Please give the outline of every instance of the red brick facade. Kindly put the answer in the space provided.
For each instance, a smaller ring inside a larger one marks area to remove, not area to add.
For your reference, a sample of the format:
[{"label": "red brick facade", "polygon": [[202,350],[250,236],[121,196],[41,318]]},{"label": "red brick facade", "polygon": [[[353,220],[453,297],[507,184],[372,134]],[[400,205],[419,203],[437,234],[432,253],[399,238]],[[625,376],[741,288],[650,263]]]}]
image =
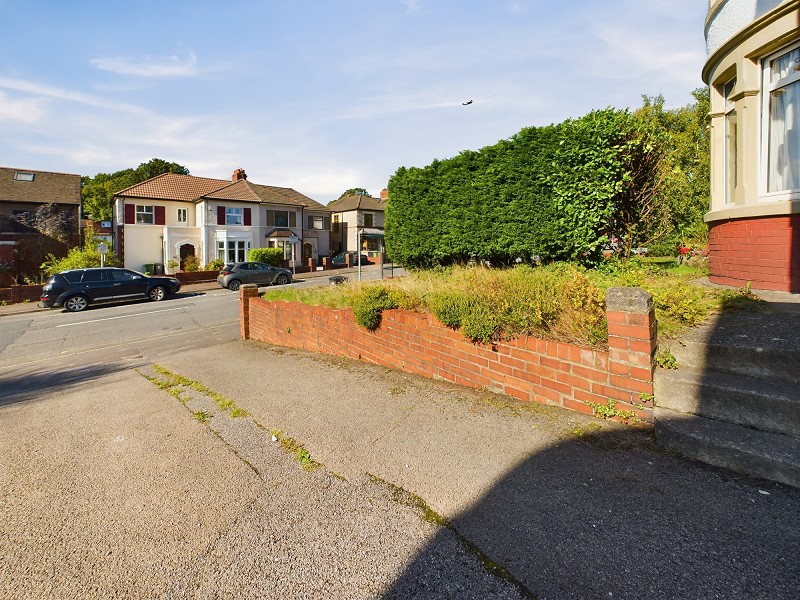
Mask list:
[{"label": "red brick facade", "polygon": [[653,360],[656,344],[656,325],[651,299],[644,291],[627,288],[623,294],[627,299],[631,292],[642,294],[626,305],[608,297],[609,350],[605,351],[530,337],[489,345],[471,343],[460,333],[442,325],[431,315],[402,310],[384,310],[381,326],[372,333],[356,324],[351,309],[337,310],[297,303],[263,301],[258,297],[256,287],[242,286],[241,291],[241,336],[262,342],[347,357],[475,388],[484,388],[516,398],[593,414],[591,403],[607,405],[609,399],[616,401],[615,410],[633,410],[644,421],[652,422]]},{"label": "red brick facade", "polygon": [[743,287],[750,281],[754,289],[762,289],[800,292],[800,215],[751,218],[712,223],[710,231],[709,258],[710,280],[716,283]]}]

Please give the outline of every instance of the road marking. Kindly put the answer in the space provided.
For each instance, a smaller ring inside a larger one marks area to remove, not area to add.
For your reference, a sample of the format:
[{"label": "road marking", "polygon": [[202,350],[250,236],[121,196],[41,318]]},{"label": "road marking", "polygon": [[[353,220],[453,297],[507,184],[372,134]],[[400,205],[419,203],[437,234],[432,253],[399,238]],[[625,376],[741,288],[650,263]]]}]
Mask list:
[{"label": "road marking", "polygon": [[158,310],[111,317],[101,318],[85,321],[56,325],[55,328],[66,327],[78,325],[88,324],[111,320],[134,317],[151,314],[153,314],[184,309],[184,307],[171,308]]}]

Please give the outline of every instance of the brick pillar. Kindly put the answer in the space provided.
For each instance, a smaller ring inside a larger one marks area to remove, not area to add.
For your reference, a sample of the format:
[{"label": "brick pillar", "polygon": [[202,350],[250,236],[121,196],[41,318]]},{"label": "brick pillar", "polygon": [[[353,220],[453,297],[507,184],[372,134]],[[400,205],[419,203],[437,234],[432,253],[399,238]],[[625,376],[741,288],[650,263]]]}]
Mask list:
[{"label": "brick pillar", "polygon": [[323,256],[322,261],[323,270],[329,270],[330,268],[330,257],[324,257]]},{"label": "brick pillar", "polygon": [[352,255],[348,254],[345,257],[345,261],[346,267],[351,267],[353,266],[352,261]]},{"label": "brick pillar", "polygon": [[316,270],[316,266],[315,261],[313,258],[309,258],[307,262],[307,265],[310,272],[312,272]]},{"label": "brick pillar", "polygon": [[250,315],[249,306],[249,300],[258,296],[258,286],[255,284],[246,284],[241,286],[239,290],[240,300],[240,331],[242,339],[249,339],[250,335],[249,326]]},{"label": "brick pillar", "polygon": [[652,295],[640,288],[612,287],[606,291],[606,304],[608,327],[609,353],[609,382],[611,386],[630,392],[630,404],[644,406],[645,410],[639,410],[641,418],[652,422],[654,361],[657,343],[657,328]]}]

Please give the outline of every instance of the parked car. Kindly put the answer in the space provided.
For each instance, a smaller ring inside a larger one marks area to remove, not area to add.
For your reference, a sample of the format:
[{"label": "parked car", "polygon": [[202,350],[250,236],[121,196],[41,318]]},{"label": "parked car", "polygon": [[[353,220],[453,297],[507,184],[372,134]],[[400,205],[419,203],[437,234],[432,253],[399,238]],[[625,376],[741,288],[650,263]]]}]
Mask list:
[{"label": "parked car", "polygon": [[91,303],[149,298],[154,301],[159,301],[179,291],[181,284],[176,278],[161,276],[149,276],[127,269],[111,267],[66,270],[50,277],[44,286],[39,305],[44,308],[63,306],[67,311],[76,312],[84,310]]},{"label": "parked car", "polygon": [[265,263],[253,262],[227,263],[218,274],[217,281],[219,285],[232,291],[237,291],[242,284],[250,283],[260,285],[289,284],[292,279],[292,272],[287,269],[274,267]]},{"label": "parked car", "polygon": [[[354,266],[358,264],[358,257],[356,252],[343,252],[331,258],[334,265],[346,265],[346,257],[349,255],[351,258],[351,265]],[[373,263],[367,255],[362,253],[361,256],[361,265],[368,265]]]}]

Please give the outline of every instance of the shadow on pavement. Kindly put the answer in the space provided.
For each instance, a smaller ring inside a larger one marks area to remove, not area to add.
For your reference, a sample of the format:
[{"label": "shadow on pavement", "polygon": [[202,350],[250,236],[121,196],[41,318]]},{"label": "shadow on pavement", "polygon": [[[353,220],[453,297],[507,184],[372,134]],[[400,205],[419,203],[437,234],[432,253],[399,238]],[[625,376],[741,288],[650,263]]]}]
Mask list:
[{"label": "shadow on pavement", "polygon": [[45,372],[34,372],[26,371],[17,375],[13,373],[0,378],[0,407],[20,402],[42,399],[61,393],[76,387],[86,385],[111,373],[130,368],[130,364],[124,367],[112,364],[103,364],[84,367]]},{"label": "shadow on pavement", "polygon": [[[542,598],[795,598],[800,581],[797,559],[800,554],[800,490],[741,476],[656,452],[650,432],[634,431],[618,433],[584,433],[530,457],[510,472],[474,506],[453,519],[451,526],[493,561],[508,570],[519,583],[524,595]],[[436,538],[409,565],[385,598],[429,598],[452,597],[438,588],[436,573]]]}]

